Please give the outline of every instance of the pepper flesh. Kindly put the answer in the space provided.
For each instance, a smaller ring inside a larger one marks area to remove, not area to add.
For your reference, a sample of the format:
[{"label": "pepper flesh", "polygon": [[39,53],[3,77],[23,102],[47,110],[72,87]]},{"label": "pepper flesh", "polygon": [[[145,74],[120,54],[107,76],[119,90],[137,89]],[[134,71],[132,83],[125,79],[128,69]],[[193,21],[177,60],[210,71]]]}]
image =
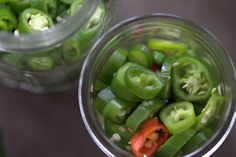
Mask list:
[{"label": "pepper flesh", "polygon": [[134,153],[136,157],[144,157],[145,155],[148,157],[152,156],[152,155],[156,150],[161,145],[167,140],[169,135],[167,130],[164,125],[163,125],[159,122],[157,118],[152,118],[148,120],[147,120],[138,131],[132,137],[130,141],[131,145],[132,152]]}]

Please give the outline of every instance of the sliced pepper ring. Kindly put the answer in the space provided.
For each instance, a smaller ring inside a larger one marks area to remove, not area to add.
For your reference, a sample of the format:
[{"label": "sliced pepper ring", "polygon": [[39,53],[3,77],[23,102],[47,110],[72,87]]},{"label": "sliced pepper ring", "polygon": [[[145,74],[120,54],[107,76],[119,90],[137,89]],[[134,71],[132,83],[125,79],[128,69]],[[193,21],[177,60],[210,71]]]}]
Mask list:
[{"label": "sliced pepper ring", "polygon": [[175,134],[177,134],[186,130],[192,126],[196,121],[196,116],[194,110],[193,104],[189,102],[176,102],[178,103],[174,103],[170,104],[166,107],[160,112],[160,118],[161,120],[165,125],[168,129],[170,133]]},{"label": "sliced pepper ring", "polygon": [[162,81],[161,81],[155,73],[150,70],[140,67],[130,67],[132,68],[128,68],[125,74],[125,82],[127,86],[134,94],[140,98],[145,99],[145,100],[154,98],[160,91],[162,89],[163,85]]},{"label": "sliced pepper ring", "polygon": [[173,85],[173,91],[178,98],[182,100],[191,101],[206,101],[210,96],[211,91],[213,87],[213,80],[206,66],[200,61],[196,58],[188,56],[185,56],[178,58],[173,69],[172,83]]},{"label": "sliced pepper ring", "polygon": [[157,118],[150,118],[152,119],[148,119],[142,126],[132,137],[130,141],[131,145],[132,152],[137,156],[135,157],[144,157],[145,155],[149,157],[157,150],[159,146],[163,144],[168,138],[169,135],[167,130],[165,126],[161,124]]}]

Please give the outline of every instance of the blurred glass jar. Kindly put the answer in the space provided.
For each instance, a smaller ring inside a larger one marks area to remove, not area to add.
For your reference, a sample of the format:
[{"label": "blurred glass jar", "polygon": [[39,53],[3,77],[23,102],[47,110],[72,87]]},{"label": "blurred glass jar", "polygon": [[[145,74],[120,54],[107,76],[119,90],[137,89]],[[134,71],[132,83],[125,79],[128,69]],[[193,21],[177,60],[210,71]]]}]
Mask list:
[{"label": "blurred glass jar", "polygon": [[103,35],[90,51],[85,61],[81,72],[79,84],[79,89],[78,93],[80,109],[84,123],[89,133],[95,142],[103,152],[109,156],[123,156],[127,157],[132,155],[131,153],[118,147],[105,135],[103,123],[103,118],[96,111],[94,105],[94,99],[96,95],[96,80],[98,79],[101,69],[117,47],[128,47],[134,43],[143,43],[149,38],[163,38],[182,42],[186,44],[196,52],[188,52],[194,55],[196,55],[209,62],[212,68],[217,70],[216,74],[219,78],[220,85],[218,86],[221,92],[226,98],[219,113],[214,120],[209,126],[213,133],[207,141],[200,146],[190,152],[184,152],[183,156],[211,156],[223,142],[229,133],[234,123],[236,115],[235,111],[236,107],[236,97],[235,95],[236,91],[235,82],[236,78],[234,65],[231,60],[229,55],[214,36],[204,29],[196,25],[181,18],[170,15],[154,14],[146,16],[132,18],[117,25]]},{"label": "blurred glass jar", "polygon": [[60,16],[55,17],[57,24],[48,30],[38,33],[26,34],[20,34],[20,36],[16,30],[14,33],[7,33],[0,30],[0,79],[1,83],[14,88],[19,88],[35,92],[61,91],[75,86],[80,73],[80,71],[86,52],[90,47],[107,28],[110,27],[116,16],[119,2],[115,0],[86,0],[80,8],[72,15],[68,15],[73,11],[69,12],[68,8],[61,11]]}]

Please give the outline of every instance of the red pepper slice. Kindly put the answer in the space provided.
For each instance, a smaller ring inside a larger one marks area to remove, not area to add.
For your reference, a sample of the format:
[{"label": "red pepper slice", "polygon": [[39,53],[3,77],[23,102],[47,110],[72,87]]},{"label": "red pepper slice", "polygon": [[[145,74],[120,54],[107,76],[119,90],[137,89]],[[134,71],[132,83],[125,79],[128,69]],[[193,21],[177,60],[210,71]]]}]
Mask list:
[{"label": "red pepper slice", "polygon": [[151,157],[153,154],[159,147],[161,145],[168,139],[169,134],[167,128],[162,124],[161,124],[157,118],[152,118],[148,120],[147,120],[138,131],[132,137],[130,141],[131,143],[131,148],[136,157],[145,157],[143,156]]}]

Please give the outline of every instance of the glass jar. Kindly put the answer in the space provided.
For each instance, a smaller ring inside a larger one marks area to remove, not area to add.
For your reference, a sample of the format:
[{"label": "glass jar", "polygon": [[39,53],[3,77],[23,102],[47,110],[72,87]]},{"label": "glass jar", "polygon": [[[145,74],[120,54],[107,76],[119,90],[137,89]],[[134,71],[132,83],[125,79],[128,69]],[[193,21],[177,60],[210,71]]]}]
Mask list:
[{"label": "glass jar", "polygon": [[126,47],[135,43],[140,43],[147,38],[158,37],[185,42],[189,46],[198,50],[195,55],[201,56],[202,59],[207,59],[212,67],[216,69],[221,83],[218,87],[226,99],[223,106],[211,125],[214,133],[209,140],[196,149],[185,154],[185,156],[209,156],[217,150],[217,149],[223,142],[229,133],[234,123],[235,118],[236,100],[236,90],[235,81],[236,79],[234,65],[231,60],[229,55],[216,38],[209,32],[193,23],[176,16],[159,14],[153,14],[145,16],[131,18],[117,25],[104,34],[100,39],[93,47],[90,51],[85,61],[80,75],[78,95],[81,114],[86,128],[96,144],[100,147],[103,152],[109,156],[131,156],[133,155],[129,152],[120,148],[110,141],[106,135],[105,135],[99,114],[95,110],[94,105],[95,92],[94,90],[95,82],[99,75],[101,69],[104,64],[112,54],[117,47]]},{"label": "glass jar", "polygon": [[[86,56],[86,52],[90,47],[98,38],[114,21],[118,7],[117,8],[119,2],[115,0],[86,0],[77,12],[73,15],[69,16],[64,16],[70,13],[65,11],[61,13],[61,15],[56,17],[57,24],[48,30],[38,33],[26,34],[21,34],[19,35],[0,31],[0,79],[1,83],[14,88],[19,88],[35,92],[43,92],[64,90],[76,85],[84,58]],[[94,23],[97,19],[96,14],[102,15],[99,21],[95,24]]]}]

